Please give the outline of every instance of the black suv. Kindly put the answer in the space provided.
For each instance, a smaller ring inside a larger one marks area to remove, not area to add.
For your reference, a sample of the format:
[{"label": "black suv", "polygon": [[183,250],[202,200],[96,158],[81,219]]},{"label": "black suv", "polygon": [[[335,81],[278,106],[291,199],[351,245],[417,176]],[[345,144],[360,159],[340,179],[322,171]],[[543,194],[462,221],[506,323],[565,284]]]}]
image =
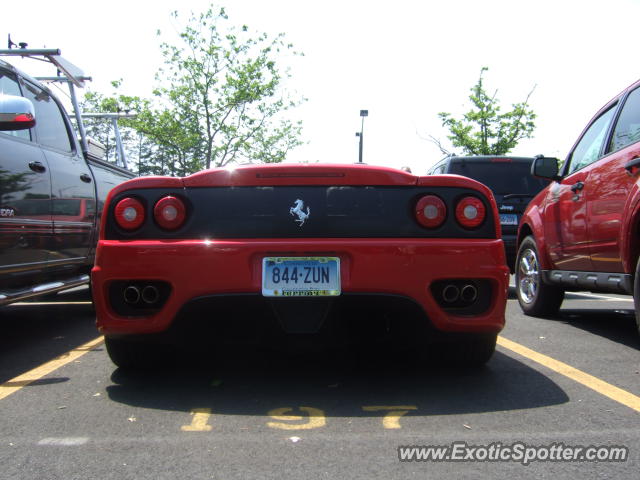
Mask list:
[{"label": "black suv", "polygon": [[476,180],[488,186],[492,191],[497,201],[502,229],[502,236],[505,245],[507,264],[513,274],[514,271],[517,243],[517,231],[520,218],[531,199],[550,182],[531,176],[531,167],[534,157],[482,156],[448,156],[434,165],[427,173],[428,175],[447,174],[455,174],[465,176]]}]

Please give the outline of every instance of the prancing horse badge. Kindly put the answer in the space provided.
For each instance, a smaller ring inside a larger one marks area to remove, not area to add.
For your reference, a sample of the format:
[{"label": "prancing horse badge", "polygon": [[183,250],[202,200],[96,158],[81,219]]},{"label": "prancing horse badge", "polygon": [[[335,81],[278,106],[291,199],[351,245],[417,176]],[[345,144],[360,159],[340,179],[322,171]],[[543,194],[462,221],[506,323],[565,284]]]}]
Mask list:
[{"label": "prancing horse badge", "polygon": [[294,203],[294,207],[290,207],[290,214],[293,216],[299,217],[293,221],[300,223],[299,226],[302,226],[310,215],[310,209],[307,205],[306,212],[305,214],[304,209],[304,200],[297,199]]}]

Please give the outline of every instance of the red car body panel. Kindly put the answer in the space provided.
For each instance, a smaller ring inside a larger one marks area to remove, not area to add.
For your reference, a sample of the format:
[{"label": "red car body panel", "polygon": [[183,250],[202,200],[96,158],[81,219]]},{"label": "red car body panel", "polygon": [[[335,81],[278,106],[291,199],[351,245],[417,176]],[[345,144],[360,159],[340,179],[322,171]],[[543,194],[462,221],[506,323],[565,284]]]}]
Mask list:
[{"label": "red car body panel", "polygon": [[[443,240],[418,242],[413,239],[401,240],[337,240],[315,239],[270,241],[239,239],[230,241],[131,242],[124,245],[120,242],[101,241],[95,266],[92,272],[92,279],[101,290],[95,292],[95,300],[98,313],[98,327],[103,334],[132,333],[152,333],[166,330],[182,305],[194,298],[206,295],[230,293],[260,293],[261,287],[262,257],[277,255],[317,255],[338,256],[341,261],[341,279],[343,293],[377,293],[408,296],[418,302],[425,310],[435,327],[443,331],[472,332],[498,332],[503,328],[509,271],[503,268],[504,258],[503,248],[500,240],[488,241]],[[133,320],[119,316],[108,306],[106,288],[111,280],[138,279],[167,280],[172,286],[171,296],[162,310],[151,317]],[[492,280],[497,293],[489,310],[483,315],[471,318],[446,314],[434,301],[429,291],[430,284],[435,280],[470,276]],[[459,261],[462,256],[476,258],[473,262]]]},{"label": "red car body panel", "polygon": [[[199,189],[215,187],[333,185],[399,187],[444,187],[469,189],[488,201],[496,235],[492,238],[196,238],[152,239],[147,238],[107,239],[108,214],[104,215],[92,277],[98,329],[105,335],[150,334],[168,330],[182,306],[195,298],[211,295],[261,293],[262,259],[267,256],[328,256],[340,258],[341,289],[343,293],[370,293],[408,297],[420,306],[433,327],[444,332],[497,333],[503,328],[508,286],[509,269],[506,265],[496,204],[490,190],[476,181],[454,175],[419,177],[390,168],[355,165],[263,165],[205,171],[183,178],[148,177],[134,179],[112,189],[104,211],[109,212],[109,204],[131,189]],[[109,286],[115,281],[139,280],[166,281],[171,287],[171,292],[160,310],[146,316],[129,317],[115,312],[109,300]],[[492,296],[486,310],[477,315],[457,315],[440,308],[429,287],[436,281],[455,278],[485,279],[491,286]]]},{"label": "red car body panel", "polygon": [[582,170],[549,187],[549,194],[544,205],[543,224],[550,260],[558,268],[570,270],[581,270],[590,271],[591,263],[588,244],[586,200],[584,196],[576,196],[571,190],[572,185],[578,182],[586,182],[586,170]]},{"label": "red car body panel", "polygon": [[258,186],[263,185],[278,186],[301,185],[386,185],[393,186],[412,185],[416,183],[416,177],[406,172],[383,167],[369,166],[345,165],[341,164],[329,165],[324,164],[310,165],[271,164],[273,165],[253,165],[203,171],[184,178],[184,185],[188,188],[215,186]]},{"label": "red car body panel", "polygon": [[633,257],[631,253],[632,241],[634,234],[633,226],[638,224],[632,220],[634,208],[638,201],[638,192],[637,177],[633,177],[628,174],[624,167],[633,158],[640,156],[640,144],[636,143],[631,145],[624,149],[604,157],[593,165],[590,172],[586,195],[589,208],[589,237],[591,262],[595,271],[626,272],[632,272],[635,267],[628,260],[625,267],[625,260]]},{"label": "red car body panel", "polygon": [[526,236],[531,232],[535,232],[534,236],[539,256],[540,267],[545,270],[551,269],[552,262],[550,258],[546,247],[547,241],[543,224],[543,215],[545,202],[547,194],[547,190],[552,186],[550,185],[539,193],[529,204],[522,216],[518,231],[518,246]]}]

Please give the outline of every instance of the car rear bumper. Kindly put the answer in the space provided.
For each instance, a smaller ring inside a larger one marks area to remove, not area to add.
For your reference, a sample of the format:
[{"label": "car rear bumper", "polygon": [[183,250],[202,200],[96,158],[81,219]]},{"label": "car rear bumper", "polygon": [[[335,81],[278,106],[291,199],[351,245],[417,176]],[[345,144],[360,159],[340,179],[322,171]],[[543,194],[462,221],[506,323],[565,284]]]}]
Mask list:
[{"label": "car rear bumper", "polygon": [[[194,305],[206,306],[208,322],[219,323],[237,322],[232,312],[256,316],[260,309],[242,312],[245,302],[241,301],[228,312],[229,302],[218,303],[219,299],[253,298],[252,305],[273,305],[272,299],[262,297],[262,259],[266,256],[331,256],[340,258],[342,298],[315,297],[310,304],[299,298],[289,304],[287,299],[278,299],[281,310],[291,310],[300,317],[305,316],[305,305],[309,305],[308,314],[326,309],[327,316],[336,310],[332,305],[350,305],[347,309],[341,307],[336,309],[342,313],[371,305],[370,299],[390,299],[389,304],[398,304],[398,299],[416,306],[422,314],[425,325],[444,332],[497,333],[503,328],[509,273],[505,263],[503,241],[493,239],[288,239],[250,240],[243,239],[218,241],[197,240],[155,241],[100,241],[92,274],[98,328],[104,335],[129,335],[165,332]],[[120,291],[133,281],[135,285],[163,285],[158,290],[162,298],[158,308],[129,311],[121,309]],[[461,308],[444,303],[440,296],[442,288],[448,282],[471,283],[478,286],[478,299],[471,307]],[[285,331],[292,314],[276,315]],[[216,315],[218,309],[226,314]]]}]

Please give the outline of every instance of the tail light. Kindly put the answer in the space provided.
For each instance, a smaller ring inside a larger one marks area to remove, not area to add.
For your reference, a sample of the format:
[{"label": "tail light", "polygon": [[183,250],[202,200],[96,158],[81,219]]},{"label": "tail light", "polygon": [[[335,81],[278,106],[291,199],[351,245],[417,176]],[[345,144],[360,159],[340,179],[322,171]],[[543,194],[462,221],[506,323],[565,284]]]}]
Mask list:
[{"label": "tail light", "polygon": [[481,225],[485,219],[486,215],[486,209],[483,203],[478,197],[468,196],[461,199],[456,206],[456,218],[460,225],[466,228],[475,228]]},{"label": "tail light", "polygon": [[137,199],[128,197],[118,202],[115,207],[114,213],[116,222],[120,228],[127,230],[134,230],[141,226],[145,219],[145,213],[143,204]]},{"label": "tail light", "polygon": [[430,228],[437,228],[443,223],[446,218],[447,211],[445,203],[438,197],[434,195],[428,195],[421,198],[416,205],[415,215],[419,223],[425,227]]},{"label": "tail light", "polygon": [[155,204],[154,211],[154,217],[158,225],[162,228],[168,230],[174,230],[178,228],[183,224],[186,217],[186,209],[183,201],[176,197],[168,196],[161,199]]}]

